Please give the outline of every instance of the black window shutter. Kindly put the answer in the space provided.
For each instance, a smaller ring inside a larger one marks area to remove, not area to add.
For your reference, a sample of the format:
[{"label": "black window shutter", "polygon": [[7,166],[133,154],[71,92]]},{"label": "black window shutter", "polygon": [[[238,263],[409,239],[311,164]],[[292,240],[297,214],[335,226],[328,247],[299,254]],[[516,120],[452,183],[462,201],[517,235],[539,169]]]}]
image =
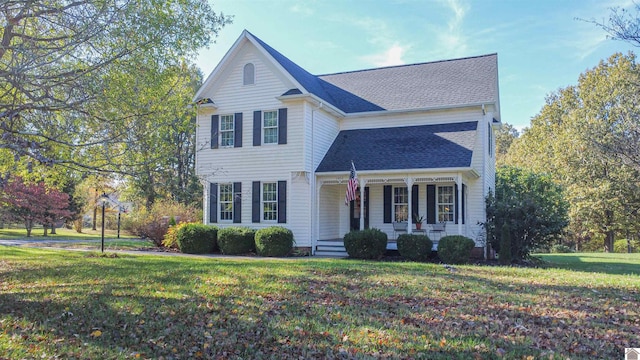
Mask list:
[{"label": "black window shutter", "polygon": [[262,131],[261,133],[262,123],[262,115],[261,111],[254,111],[253,116],[253,146],[260,146],[261,144],[261,137]]},{"label": "black window shutter", "polygon": [[286,144],[287,142],[287,108],[282,108],[278,110],[278,144]]},{"label": "black window shutter", "polygon": [[462,224],[465,224],[465,202],[466,196],[465,198],[466,189],[466,185],[463,184],[462,187],[462,208],[461,206],[462,212]]},{"label": "black window shutter", "polygon": [[365,219],[364,223],[365,229],[368,229],[369,227],[369,187],[365,187],[364,197],[365,197],[364,201]]},{"label": "black window shutter", "polygon": [[392,186],[390,185],[387,185],[383,186],[383,207],[384,211],[383,220],[384,223],[391,223],[392,221]]},{"label": "black window shutter", "polygon": [[411,193],[412,199],[412,208],[411,213],[410,215],[412,219],[412,223],[416,223],[414,216],[419,216],[419,202],[418,198],[419,190],[419,186],[417,185],[413,185],[412,188],[412,195]]},{"label": "black window shutter", "polygon": [[210,140],[211,148],[213,149],[217,149],[218,147],[218,137],[219,119],[219,115],[212,115],[211,118],[211,136]]},{"label": "black window shutter", "polygon": [[235,113],[234,116],[234,147],[242,147],[242,135],[243,125],[242,127],[243,121],[242,123],[243,114],[241,113]]},{"label": "black window shutter", "polygon": [[427,224],[436,224],[436,189],[435,185],[427,185]]},{"label": "black window shutter", "polygon": [[218,184],[216,183],[210,183],[209,196],[209,222],[212,223],[217,223],[217,208],[218,200],[217,202]]},{"label": "black window shutter", "polygon": [[286,223],[286,181],[278,181],[278,217],[278,223]]},{"label": "black window shutter", "polygon": [[456,184],[454,184],[454,214],[455,224],[458,224],[459,220],[458,209],[458,203],[459,199],[458,190],[458,185]]},{"label": "black window shutter", "polygon": [[252,222],[255,223],[259,223],[261,218],[260,197],[260,183],[259,181],[255,181],[253,182],[252,183]]},{"label": "black window shutter", "polygon": [[233,222],[236,223],[241,223],[242,219],[241,214],[241,203],[242,205],[241,196],[242,191],[241,187],[242,183],[240,182],[234,182],[233,185],[233,192],[234,196],[233,201]]}]

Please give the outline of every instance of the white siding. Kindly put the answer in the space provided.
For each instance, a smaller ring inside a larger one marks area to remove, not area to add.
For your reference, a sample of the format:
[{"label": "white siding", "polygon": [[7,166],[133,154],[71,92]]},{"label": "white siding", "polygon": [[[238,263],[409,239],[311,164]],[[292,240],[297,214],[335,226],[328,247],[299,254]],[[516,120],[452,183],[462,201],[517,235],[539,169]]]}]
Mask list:
[{"label": "white siding", "polygon": [[319,239],[335,239],[342,238],[344,235],[340,228],[341,218],[340,211],[336,211],[336,204],[340,204],[341,198],[340,190],[338,186],[323,186],[321,189],[321,195],[319,217]]},{"label": "white siding", "polygon": [[367,128],[381,128],[401,126],[411,126],[474,121],[478,121],[482,119],[482,113],[480,108],[471,108],[467,109],[458,109],[420,112],[415,112],[404,114],[399,114],[372,116],[367,116],[355,118],[346,118],[342,120],[340,130],[347,130]]}]

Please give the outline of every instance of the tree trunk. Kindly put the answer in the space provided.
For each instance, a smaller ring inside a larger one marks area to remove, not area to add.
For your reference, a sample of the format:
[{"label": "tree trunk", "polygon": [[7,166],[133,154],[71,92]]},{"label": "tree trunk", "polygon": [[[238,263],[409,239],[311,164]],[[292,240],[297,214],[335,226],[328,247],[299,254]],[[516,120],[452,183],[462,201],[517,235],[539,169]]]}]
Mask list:
[{"label": "tree trunk", "polygon": [[27,233],[27,237],[31,237],[32,223],[32,221],[30,220],[26,220],[25,225],[25,226]]},{"label": "tree trunk", "polygon": [[96,188],[95,194],[93,214],[93,223],[92,230],[96,231],[97,219],[97,211],[98,205],[97,207],[98,197],[98,191]]},{"label": "tree trunk", "polygon": [[48,236],[47,232],[48,228],[47,224],[43,224],[43,235],[44,237]]},{"label": "tree trunk", "polygon": [[604,248],[605,252],[611,253],[615,251],[613,247],[615,234],[613,227],[613,210],[605,210],[605,216],[606,226],[605,239]]},{"label": "tree trunk", "polygon": [[51,225],[51,229],[50,234],[55,235],[56,233],[56,228],[55,223],[52,223]]}]

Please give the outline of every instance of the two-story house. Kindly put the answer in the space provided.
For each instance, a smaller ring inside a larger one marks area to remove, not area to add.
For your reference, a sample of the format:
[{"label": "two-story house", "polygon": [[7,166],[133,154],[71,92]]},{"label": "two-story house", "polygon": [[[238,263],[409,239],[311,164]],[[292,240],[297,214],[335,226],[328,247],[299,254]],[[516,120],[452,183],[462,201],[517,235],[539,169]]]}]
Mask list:
[{"label": "two-story house", "polygon": [[[204,199],[204,222],[220,226],[241,225],[258,229],[278,224],[292,230],[297,247],[310,248],[314,254],[324,244],[339,244],[344,234],[355,228],[379,228],[395,239],[394,222],[409,222],[405,232],[416,232],[414,215],[424,216],[427,234],[434,224],[444,224],[446,235],[460,234],[474,239],[480,251],[484,245],[484,231],[479,224],[486,220],[485,198],[495,182],[494,129],[500,125],[497,55],[493,54],[457,59],[314,76],[250,33],[244,31],[197,92],[197,173],[205,184]],[[356,200],[345,206],[345,193],[352,163],[356,166],[359,185]]]}]

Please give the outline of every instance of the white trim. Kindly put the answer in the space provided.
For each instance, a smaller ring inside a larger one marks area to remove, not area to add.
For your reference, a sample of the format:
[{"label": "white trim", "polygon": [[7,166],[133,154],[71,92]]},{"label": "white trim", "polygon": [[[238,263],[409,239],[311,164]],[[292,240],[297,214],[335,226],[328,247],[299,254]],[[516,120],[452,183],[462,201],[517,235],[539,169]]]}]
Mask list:
[{"label": "white trim", "polygon": [[214,81],[223,71],[231,61],[234,56],[236,56],[244,42],[247,41],[254,45],[262,55],[266,57],[288,80],[294,84],[294,86],[304,92],[308,92],[301,84],[273,58],[247,30],[243,30],[241,34],[214,69],[206,79],[196,93],[193,99],[194,102],[201,97],[203,93],[207,91],[213,85]]}]

